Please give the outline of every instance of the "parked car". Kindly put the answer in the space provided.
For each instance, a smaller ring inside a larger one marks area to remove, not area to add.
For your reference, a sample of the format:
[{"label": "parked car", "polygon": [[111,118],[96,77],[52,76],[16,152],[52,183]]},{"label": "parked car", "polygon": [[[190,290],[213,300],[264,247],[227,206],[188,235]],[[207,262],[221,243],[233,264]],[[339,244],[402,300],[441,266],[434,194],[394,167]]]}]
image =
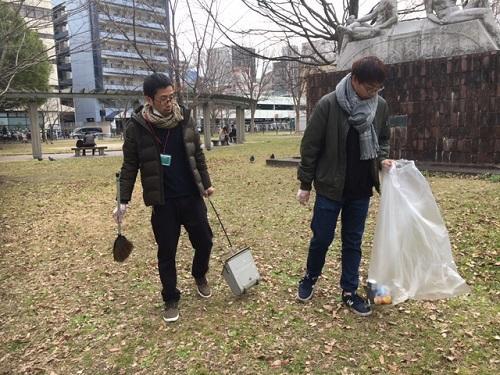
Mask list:
[{"label": "parked car", "polygon": [[83,137],[87,134],[91,134],[95,136],[97,138],[102,138],[103,134],[102,128],[98,127],[83,127],[79,128],[75,128],[75,129],[70,135],[71,138],[76,139],[83,139]]}]

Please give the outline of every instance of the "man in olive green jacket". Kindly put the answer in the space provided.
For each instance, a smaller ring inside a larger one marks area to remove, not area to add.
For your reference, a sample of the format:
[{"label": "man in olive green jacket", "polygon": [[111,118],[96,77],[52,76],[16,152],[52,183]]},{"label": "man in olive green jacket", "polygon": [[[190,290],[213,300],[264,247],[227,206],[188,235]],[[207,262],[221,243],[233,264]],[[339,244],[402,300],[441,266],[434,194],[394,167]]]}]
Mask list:
[{"label": "man in olive green jacket", "polygon": [[214,191],[210,179],[204,155],[200,145],[200,138],[190,115],[190,111],[176,103],[173,86],[169,78],[162,74],[155,73],[145,79],[144,86],[145,105],[136,110],[127,126],[123,148],[124,157],[120,177],[120,208],[115,210],[114,215],[116,220],[121,222],[131,199],[137,174],[140,169],[144,203],[148,206],[154,206],[151,221],[158,248],[158,265],[165,308],[163,319],[168,322],[176,321],[179,317],[178,302],[180,298],[180,292],[177,288],[176,254],[181,225],[185,227],[192,245],[195,251],[192,266],[192,275],[195,280],[198,294],[205,299],[212,295],[206,277],[212,245],[212,232],[207,219],[207,209],[202,196],[210,196]]},{"label": "man in olive green jacket", "polygon": [[297,198],[301,204],[305,204],[309,199],[313,182],[317,194],[311,226],[313,233],[309,248],[306,274],[300,282],[297,297],[300,301],[305,302],[312,298],[314,285],[321,274],[328,248],[333,241],[337,220],[340,214],[342,225],[342,274],[340,282],[343,302],[355,313],[362,316],[371,314],[370,306],[356,293],[359,281],[359,267],[361,259],[361,242],[373,187],[379,190],[379,179],[378,172],[380,167],[390,168],[394,161],[388,159],[390,133],[387,122],[389,113],[387,103],[378,94],[382,87],[386,74],[386,68],[378,58],[372,56],[363,58],[353,63],[352,72],[342,79],[334,91],[322,97],[317,104],[310,118],[301,143],[301,160],[298,170],[300,185]]}]

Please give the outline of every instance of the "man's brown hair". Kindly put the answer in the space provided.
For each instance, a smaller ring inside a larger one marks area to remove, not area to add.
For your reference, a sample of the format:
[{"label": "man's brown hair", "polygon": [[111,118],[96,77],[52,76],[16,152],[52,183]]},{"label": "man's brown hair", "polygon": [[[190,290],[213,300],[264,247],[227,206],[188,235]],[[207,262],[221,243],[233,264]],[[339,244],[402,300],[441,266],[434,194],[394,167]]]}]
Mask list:
[{"label": "man's brown hair", "polygon": [[353,76],[355,76],[360,83],[370,83],[374,82],[379,83],[383,83],[386,77],[386,66],[380,59],[375,56],[368,56],[357,60],[353,63],[351,71]]}]

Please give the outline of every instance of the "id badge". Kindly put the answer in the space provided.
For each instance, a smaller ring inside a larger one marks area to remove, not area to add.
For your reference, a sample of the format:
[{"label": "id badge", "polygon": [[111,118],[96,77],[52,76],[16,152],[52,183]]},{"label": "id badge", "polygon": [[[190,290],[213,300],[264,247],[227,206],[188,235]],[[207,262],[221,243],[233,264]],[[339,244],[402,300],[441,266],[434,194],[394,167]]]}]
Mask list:
[{"label": "id badge", "polygon": [[172,159],[171,155],[167,154],[160,154],[160,158],[162,166],[170,166],[171,164],[171,159]]}]

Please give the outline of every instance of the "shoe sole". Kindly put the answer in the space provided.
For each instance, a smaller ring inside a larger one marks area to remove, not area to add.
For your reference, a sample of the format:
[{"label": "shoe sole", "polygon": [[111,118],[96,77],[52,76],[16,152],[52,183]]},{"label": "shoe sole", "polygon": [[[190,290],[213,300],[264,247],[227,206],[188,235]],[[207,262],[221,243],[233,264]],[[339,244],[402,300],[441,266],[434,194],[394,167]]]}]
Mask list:
[{"label": "shoe sole", "polygon": [[179,317],[179,313],[176,317],[170,318],[163,317],[163,320],[168,323],[177,321]]},{"label": "shoe sole", "polygon": [[364,317],[371,315],[373,311],[371,309],[369,312],[363,313],[356,310],[344,303],[344,304],[350,311],[359,316]]},{"label": "shoe sole", "polygon": [[312,299],[314,292],[314,291],[306,298],[301,298],[297,292],[297,300],[304,303],[307,302]]},{"label": "shoe sole", "polygon": [[201,293],[199,289],[197,288],[198,295],[203,298],[210,298],[212,295],[212,293],[208,294],[210,295],[205,295]]}]

